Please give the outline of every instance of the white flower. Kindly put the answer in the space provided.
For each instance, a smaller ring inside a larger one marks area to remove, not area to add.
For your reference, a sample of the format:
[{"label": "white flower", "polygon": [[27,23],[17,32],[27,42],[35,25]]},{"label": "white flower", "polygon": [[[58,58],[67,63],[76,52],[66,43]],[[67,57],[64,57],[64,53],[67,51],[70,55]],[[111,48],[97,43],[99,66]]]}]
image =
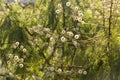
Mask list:
[{"label": "white flower", "polygon": [[23,64],[19,64],[19,67],[22,68],[23,68],[24,65]]},{"label": "white flower", "polygon": [[25,47],[22,45],[21,44],[20,49],[23,49]]},{"label": "white flower", "polygon": [[61,41],[64,42],[66,41],[66,39],[63,35],[63,37],[61,37]]},{"label": "white flower", "polygon": [[16,46],[20,46],[18,45],[21,43],[17,42],[15,44]]},{"label": "white flower", "polygon": [[83,13],[82,12],[78,12],[78,16],[81,17],[83,17]]},{"label": "white flower", "polygon": [[68,7],[72,4],[70,2],[66,2],[66,6]]},{"label": "white flower", "polygon": [[79,72],[77,73],[82,74],[83,71],[81,69],[77,71]]},{"label": "white flower", "polygon": [[87,75],[87,71],[83,71],[83,74],[86,75]]},{"label": "white flower", "polygon": [[27,51],[26,48],[23,48],[23,52],[26,52]]},{"label": "white flower", "polygon": [[58,14],[61,12],[58,8],[55,12]]},{"label": "white flower", "polygon": [[19,61],[19,57],[18,56],[14,56],[14,60],[18,62]]},{"label": "white flower", "polygon": [[61,8],[63,6],[60,4],[58,4],[58,7]]},{"label": "white flower", "polygon": [[79,39],[80,36],[76,34],[74,37],[75,39]]},{"label": "white flower", "polygon": [[69,31],[68,30],[67,35],[68,35],[72,37],[73,36],[74,36],[73,32]]},{"label": "white flower", "polygon": [[52,37],[50,37],[50,41],[53,41],[55,39]]},{"label": "white flower", "polygon": [[78,7],[73,8],[75,9],[76,12],[78,9]]},{"label": "white flower", "polygon": [[65,34],[65,30],[62,30],[62,34]]},{"label": "white flower", "polygon": [[62,69],[60,68],[56,71],[59,73],[63,72],[62,71]]},{"label": "white flower", "polygon": [[81,22],[82,21],[82,17],[77,17],[78,22]]}]

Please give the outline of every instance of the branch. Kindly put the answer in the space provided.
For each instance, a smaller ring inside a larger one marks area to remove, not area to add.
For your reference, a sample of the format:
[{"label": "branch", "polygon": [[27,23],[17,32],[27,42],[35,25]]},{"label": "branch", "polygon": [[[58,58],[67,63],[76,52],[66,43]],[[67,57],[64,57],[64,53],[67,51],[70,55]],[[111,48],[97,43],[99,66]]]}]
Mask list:
[{"label": "branch", "polygon": [[66,26],[65,21],[65,0],[62,0],[62,4],[63,10],[63,25],[62,23],[63,27],[64,28],[65,28],[65,24]]},{"label": "branch", "polygon": [[111,0],[110,12],[109,21],[109,34],[108,38],[110,39],[111,35],[111,31],[112,19],[112,14],[113,4],[113,0]]}]

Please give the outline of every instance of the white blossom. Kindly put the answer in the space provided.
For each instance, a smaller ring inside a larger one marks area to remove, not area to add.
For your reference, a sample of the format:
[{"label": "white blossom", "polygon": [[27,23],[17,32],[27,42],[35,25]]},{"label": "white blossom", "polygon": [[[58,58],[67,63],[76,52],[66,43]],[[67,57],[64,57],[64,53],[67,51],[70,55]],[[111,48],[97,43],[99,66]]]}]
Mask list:
[{"label": "white blossom", "polygon": [[58,4],[58,8],[61,8],[63,6],[60,4]]},{"label": "white blossom", "polygon": [[18,41],[14,44],[17,46],[19,46],[20,43]]},{"label": "white blossom", "polygon": [[82,21],[82,17],[77,17],[78,22],[81,22]]},{"label": "white blossom", "polygon": [[26,48],[23,48],[23,52],[26,52],[27,51]]},{"label": "white blossom", "polygon": [[23,64],[19,64],[19,67],[22,68],[23,68],[24,65]]},{"label": "white blossom", "polygon": [[78,16],[81,17],[83,17],[83,13],[82,12],[78,12]]},{"label": "white blossom", "polygon": [[63,42],[67,41],[66,40],[66,39],[63,35],[61,38],[62,43]]},{"label": "white blossom", "polygon": [[55,39],[52,37],[50,37],[50,41],[53,41]]},{"label": "white blossom", "polygon": [[74,8],[76,12],[79,8],[77,7],[76,7]]},{"label": "white blossom", "polygon": [[81,69],[77,71],[79,72],[77,73],[82,74],[83,70],[82,71]]},{"label": "white blossom", "polygon": [[55,12],[58,14],[61,12],[58,8]]},{"label": "white blossom", "polygon": [[62,69],[60,68],[56,71],[59,73],[63,72],[62,71]]},{"label": "white blossom", "polygon": [[68,35],[72,37],[74,36],[73,32],[69,31],[68,30],[67,35]]},{"label": "white blossom", "polygon": [[19,61],[19,57],[18,56],[14,56],[14,59],[17,63]]},{"label": "white blossom", "polygon": [[83,74],[86,75],[87,75],[87,71],[83,71]]},{"label": "white blossom", "polygon": [[65,30],[62,30],[62,34],[65,34]]},{"label": "white blossom", "polygon": [[21,44],[20,49],[23,49],[25,47],[22,45]]},{"label": "white blossom", "polygon": [[66,6],[68,7],[72,4],[70,2],[66,2]]},{"label": "white blossom", "polygon": [[76,34],[74,37],[75,39],[79,39],[80,36]]}]

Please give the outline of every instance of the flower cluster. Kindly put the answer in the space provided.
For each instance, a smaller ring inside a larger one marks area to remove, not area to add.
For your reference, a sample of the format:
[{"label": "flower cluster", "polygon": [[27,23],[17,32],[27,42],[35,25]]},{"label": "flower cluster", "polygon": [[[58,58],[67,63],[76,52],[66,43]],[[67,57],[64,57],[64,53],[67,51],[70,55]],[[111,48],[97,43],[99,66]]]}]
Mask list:
[{"label": "flower cluster", "polygon": [[64,30],[61,32],[62,36],[60,38],[61,42],[72,41],[70,40],[74,41],[79,40],[81,36],[79,35],[81,34],[76,33],[76,34],[72,31],[68,31]]},{"label": "flower cluster", "polygon": [[62,12],[62,4],[59,3],[57,6],[55,13],[56,11],[56,14],[58,14]]},{"label": "flower cluster", "polygon": [[81,70],[78,70],[79,75],[80,74],[87,75],[87,71],[85,70],[79,69]]},{"label": "flower cluster", "polygon": [[38,26],[34,26],[30,28],[28,28],[28,30],[31,34],[36,33],[40,34],[40,32],[42,29],[42,25],[36,25]]},{"label": "flower cluster", "polygon": [[71,3],[70,2],[66,2],[66,6],[69,7],[70,7]]},{"label": "flower cluster", "polygon": [[14,66],[18,65],[21,69],[22,68],[24,67],[23,62],[24,64],[24,58],[20,58],[18,55],[8,54],[8,59],[7,64],[12,66],[16,65]]},{"label": "flower cluster", "polygon": [[16,44],[13,44],[13,48],[16,49],[19,45],[20,44],[17,40],[17,42],[14,43]]},{"label": "flower cluster", "polygon": [[76,21],[83,23],[85,21],[82,20],[83,16],[83,12],[80,10],[78,6],[75,6],[70,3],[71,2],[66,2],[66,6],[70,8],[72,11],[72,16],[71,16],[75,22]]},{"label": "flower cluster", "polygon": [[20,45],[20,43],[18,41],[14,43],[13,46],[14,49],[18,49],[22,51],[23,53],[27,52],[27,49],[22,45]]},{"label": "flower cluster", "polygon": [[72,77],[76,75],[87,75],[89,73],[84,69],[79,68],[73,69],[75,68],[68,69],[64,68],[66,69],[62,68],[55,68],[52,66],[50,67],[46,67],[45,70],[45,74],[48,76],[53,76],[57,74],[58,75],[63,75],[63,73],[65,77],[66,76],[72,75],[69,77]]}]

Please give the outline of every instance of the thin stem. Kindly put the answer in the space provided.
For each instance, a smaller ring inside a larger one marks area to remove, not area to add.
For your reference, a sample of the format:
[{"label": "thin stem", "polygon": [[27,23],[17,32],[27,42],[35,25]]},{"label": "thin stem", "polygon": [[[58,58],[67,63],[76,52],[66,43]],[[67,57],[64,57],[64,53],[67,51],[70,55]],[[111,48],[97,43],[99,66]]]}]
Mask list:
[{"label": "thin stem", "polygon": [[108,36],[110,40],[111,35],[111,31],[112,19],[112,14],[113,4],[113,0],[111,0],[110,12],[109,21],[109,36]]},{"label": "thin stem", "polygon": [[62,0],[63,12],[63,27],[64,29],[66,24],[65,23],[65,0]]},{"label": "thin stem", "polygon": [[105,7],[104,3],[102,3],[103,7],[102,15],[103,17],[103,22],[104,32],[105,30],[105,25],[106,27],[105,22],[105,11],[104,7]]},{"label": "thin stem", "polygon": [[107,46],[108,50],[107,49],[108,53],[110,53],[110,41],[112,32],[111,34],[111,32],[112,20],[112,16],[113,4],[113,0],[111,0],[110,11],[109,21],[108,30],[108,42]]},{"label": "thin stem", "polygon": [[110,46],[111,33],[112,35],[111,30],[112,23],[112,19],[113,15],[112,17],[113,7],[113,0],[111,0],[110,11],[109,21],[108,30],[108,45],[107,43],[108,48],[108,52],[109,62],[109,66],[111,67],[110,76],[110,80],[114,80],[113,74],[112,63],[112,59],[111,61],[112,57],[111,55],[110,51],[111,53]]}]

